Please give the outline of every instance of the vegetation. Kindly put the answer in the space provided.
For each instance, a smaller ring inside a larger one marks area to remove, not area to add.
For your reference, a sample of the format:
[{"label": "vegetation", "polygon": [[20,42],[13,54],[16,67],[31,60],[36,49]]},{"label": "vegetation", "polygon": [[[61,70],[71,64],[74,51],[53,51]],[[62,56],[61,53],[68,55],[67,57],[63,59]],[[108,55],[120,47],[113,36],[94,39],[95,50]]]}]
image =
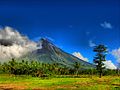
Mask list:
[{"label": "vegetation", "polygon": [[[84,69],[83,69],[81,64],[77,62],[75,62],[72,66],[72,67],[63,66],[63,65],[56,63],[48,64],[50,63],[41,63],[37,61],[33,60],[35,61],[17,60],[13,59],[7,62],[1,63],[0,64],[0,89],[5,90],[14,89],[12,90],[29,89],[46,89],[53,90],[51,89],[62,90],[69,90],[73,89],[78,90],[102,90],[100,89],[107,90],[119,90],[120,88],[120,79],[118,71],[120,70],[114,70],[104,69],[103,66],[103,61],[105,61],[105,59],[107,48],[103,45],[99,45],[94,48],[94,52],[97,52],[96,57],[95,55],[94,61],[96,64],[96,68]],[[102,78],[98,78],[97,76],[98,75]],[[103,77],[100,76],[103,75]]]},{"label": "vegetation", "polygon": [[99,77],[101,78],[103,71],[103,69],[105,69],[103,61],[106,61],[105,56],[106,58],[107,47],[106,47],[103,45],[98,45],[97,47],[96,45],[93,51],[97,53],[95,57],[94,58],[94,62],[96,65],[96,69],[97,69],[99,73]]},{"label": "vegetation", "polygon": [[23,89],[28,90],[26,89],[31,90],[31,89],[34,90],[120,90],[120,78],[117,76],[104,76],[101,78],[97,78],[99,77],[93,76],[92,78],[86,77],[84,77],[85,75],[82,77],[82,76],[79,78],[64,77],[64,76],[57,78],[59,77],[53,77],[45,79],[36,77],[32,77],[27,75],[28,76],[24,75],[11,75],[1,74],[0,77],[0,89],[5,90],[19,90]]},{"label": "vegetation", "polygon": [[[62,66],[56,63],[53,64],[41,63],[37,61],[33,61],[29,62],[24,60],[20,61],[13,59],[11,61],[3,63],[4,64],[0,64],[0,73],[8,74],[21,75],[30,75],[36,77],[48,77],[56,75],[88,75],[90,77],[93,75],[97,75],[98,73],[96,69],[95,68],[87,69],[82,69],[81,65],[79,64],[81,63],[75,62],[73,65],[74,68],[66,67],[67,66]],[[110,70],[106,69],[102,71],[102,74],[105,75],[118,75],[118,71],[117,73],[118,70]]]},{"label": "vegetation", "polygon": [[81,63],[75,62],[74,66],[73,64],[74,68],[74,69],[77,75],[78,75],[78,71],[79,71],[81,65],[79,64]]}]

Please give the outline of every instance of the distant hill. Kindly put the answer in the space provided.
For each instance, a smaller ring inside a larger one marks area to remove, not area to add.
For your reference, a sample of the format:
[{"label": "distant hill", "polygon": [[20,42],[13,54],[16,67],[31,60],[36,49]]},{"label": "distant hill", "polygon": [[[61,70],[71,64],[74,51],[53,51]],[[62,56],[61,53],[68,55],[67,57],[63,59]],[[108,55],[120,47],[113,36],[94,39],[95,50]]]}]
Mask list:
[{"label": "distant hill", "polygon": [[42,38],[38,43],[38,47],[39,47],[38,49],[33,51],[22,57],[22,59],[31,60],[35,60],[39,61],[43,63],[58,63],[58,64],[70,67],[72,67],[72,65],[76,62],[78,62],[83,66],[81,67],[86,69],[89,68],[93,68],[94,66],[93,64],[89,63],[78,58],[70,54],[65,52],[61,49],[55,46],[55,45],[45,38]]}]

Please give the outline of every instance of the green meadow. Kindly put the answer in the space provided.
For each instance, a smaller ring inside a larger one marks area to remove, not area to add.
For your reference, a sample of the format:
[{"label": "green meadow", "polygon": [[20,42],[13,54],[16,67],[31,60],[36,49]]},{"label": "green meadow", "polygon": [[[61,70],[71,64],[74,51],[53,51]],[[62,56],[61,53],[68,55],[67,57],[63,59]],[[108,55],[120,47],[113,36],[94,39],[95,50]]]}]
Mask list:
[{"label": "green meadow", "polygon": [[100,78],[97,76],[87,77],[89,76],[82,76],[84,75],[80,76],[79,74],[79,76],[75,78],[68,76],[58,76],[43,78],[29,76],[23,75],[18,75],[4,74],[0,74],[0,90],[19,90],[23,89],[32,90],[120,90],[120,76],[104,76],[101,78]]}]

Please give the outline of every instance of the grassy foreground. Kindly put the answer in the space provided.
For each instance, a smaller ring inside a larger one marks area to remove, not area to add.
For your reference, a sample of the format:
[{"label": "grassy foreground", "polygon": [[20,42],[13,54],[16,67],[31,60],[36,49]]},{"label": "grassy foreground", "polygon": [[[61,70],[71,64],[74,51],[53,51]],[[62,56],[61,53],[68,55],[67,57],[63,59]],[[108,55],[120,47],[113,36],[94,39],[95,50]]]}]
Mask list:
[{"label": "grassy foreground", "polygon": [[91,78],[86,78],[88,77],[84,78],[85,77],[77,78],[69,78],[71,77],[67,78],[68,77],[61,78],[63,77],[55,78],[55,77],[43,79],[42,78],[27,76],[22,76],[6,75],[0,74],[0,90],[17,90],[15,89],[20,90],[20,89],[35,90],[120,90],[120,77],[116,76],[104,76],[101,78],[96,77],[98,76],[94,76]]}]

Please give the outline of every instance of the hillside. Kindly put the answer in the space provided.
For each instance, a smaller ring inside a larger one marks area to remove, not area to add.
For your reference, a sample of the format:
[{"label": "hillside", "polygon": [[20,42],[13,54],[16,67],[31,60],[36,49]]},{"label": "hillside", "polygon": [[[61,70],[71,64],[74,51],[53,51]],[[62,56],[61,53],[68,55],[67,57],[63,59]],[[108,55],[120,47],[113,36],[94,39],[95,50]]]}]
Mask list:
[{"label": "hillside", "polygon": [[82,66],[84,68],[89,68],[94,67],[93,65],[78,58],[70,54],[65,52],[61,49],[57,47],[52,43],[48,40],[44,38],[42,38],[38,43],[38,47],[39,47],[38,49],[33,51],[22,57],[22,59],[32,60],[36,60],[41,62],[44,63],[56,63],[70,67],[71,67],[71,64],[72,66],[74,62],[79,62]]}]

